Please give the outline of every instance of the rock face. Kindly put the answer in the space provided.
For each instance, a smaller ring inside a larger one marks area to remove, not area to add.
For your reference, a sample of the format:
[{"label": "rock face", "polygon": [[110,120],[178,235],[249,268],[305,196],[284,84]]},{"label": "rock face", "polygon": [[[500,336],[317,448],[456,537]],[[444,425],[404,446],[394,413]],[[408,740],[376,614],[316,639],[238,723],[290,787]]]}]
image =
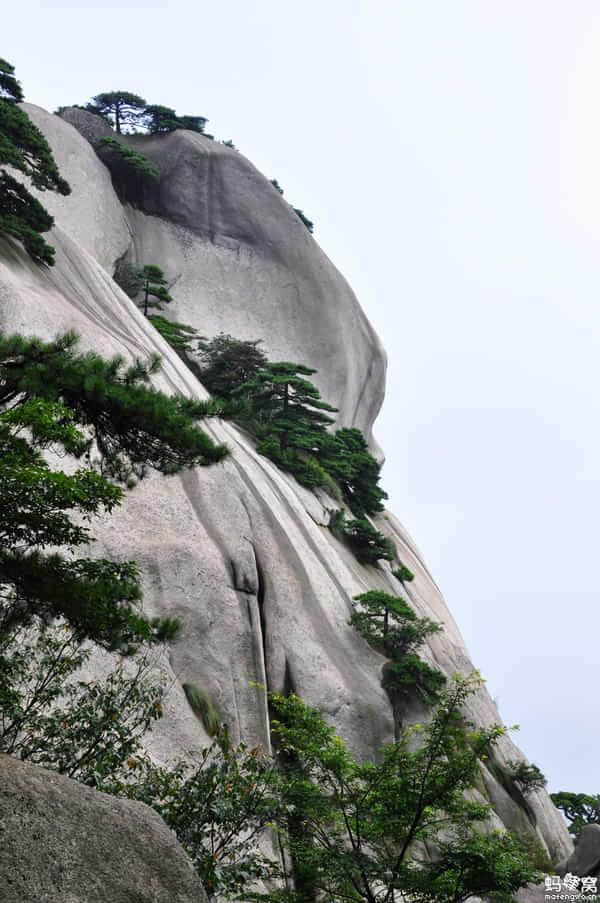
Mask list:
[{"label": "rock face", "polygon": [[143,804],[119,799],[100,793],[58,774],[34,767],[0,754],[0,903],[134,903],[206,903],[206,897],[193,867],[172,833],[154,811]]},{"label": "rock face", "polygon": [[[425,658],[448,674],[473,669],[461,635],[415,544],[391,513],[377,519],[377,526],[394,540],[401,560],[416,577],[405,591],[385,563],[379,568],[361,566],[327,528],[330,512],[339,504],[321,493],[312,494],[255,452],[252,442],[232,425],[213,421],[205,429],[233,452],[222,464],[172,477],[150,477],[129,494],[123,507],[96,529],[98,552],[138,561],[145,583],[145,607],[150,613],[177,615],[185,626],[165,665],[173,681],[166,714],[151,737],[152,753],[164,760],[208,741],[199,722],[191,714],[180,685],[192,681],[209,693],[233,737],[269,746],[265,693],[256,683],[275,689],[291,688],[322,711],[359,754],[366,756],[393,736],[392,712],[380,682],[383,660],[348,624],[352,596],[373,588],[407,596],[417,613],[443,622],[444,632],[432,637]],[[141,212],[119,204],[106,169],[76,128],[32,106],[26,109],[49,138],[62,172],[74,188],[71,198],[42,197],[57,219],[51,239],[57,250],[55,268],[37,267],[13,241],[0,241],[0,328],[48,337],[68,328],[78,329],[84,346],[129,358],[159,351],[165,362],[156,384],[164,390],[205,398],[205,390],[111,278],[118,258],[159,264],[170,277],[174,301],[167,314],[210,336],[221,330],[243,338],[263,337],[270,357],[315,365],[324,397],[340,408],[339,422],[370,431],[382,398],[385,359],[378,340],[346,283],[275,189],[239,154],[198,135],[180,132],[136,141],[161,169],[160,187]],[[536,833],[556,860],[570,854],[572,846],[561,816],[543,791],[531,794],[524,809],[498,777],[503,761],[522,757],[507,737],[499,743],[497,761],[485,779],[485,791],[503,825]],[[485,689],[471,700],[470,715],[476,723],[487,726],[500,718]]]},{"label": "rock face", "polygon": [[566,862],[561,863],[557,868],[558,874],[564,875],[570,873],[580,876],[600,877],[600,825],[592,824],[582,827],[575,850]]}]

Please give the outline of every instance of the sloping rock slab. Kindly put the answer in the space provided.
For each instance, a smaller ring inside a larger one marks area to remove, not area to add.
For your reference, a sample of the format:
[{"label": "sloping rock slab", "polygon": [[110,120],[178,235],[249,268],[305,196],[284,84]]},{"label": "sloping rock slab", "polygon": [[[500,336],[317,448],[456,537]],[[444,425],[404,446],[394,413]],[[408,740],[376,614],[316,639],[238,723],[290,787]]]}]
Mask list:
[{"label": "sloping rock slab", "polygon": [[0,761],[0,903],[132,903],[207,903],[200,880],[174,835],[156,813],[144,804],[118,799],[93,790],[65,777],[2,755]]}]

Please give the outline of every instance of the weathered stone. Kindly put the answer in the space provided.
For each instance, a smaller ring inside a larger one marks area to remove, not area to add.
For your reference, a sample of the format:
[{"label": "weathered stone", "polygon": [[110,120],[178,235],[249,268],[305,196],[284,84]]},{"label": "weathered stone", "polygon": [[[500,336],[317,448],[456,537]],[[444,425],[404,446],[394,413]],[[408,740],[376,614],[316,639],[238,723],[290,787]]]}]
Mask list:
[{"label": "weathered stone", "polygon": [[596,824],[583,826],[574,851],[571,856],[557,867],[557,873],[563,875],[569,873],[580,876],[600,877],[600,825]]},{"label": "weathered stone", "polygon": [[[153,754],[163,761],[209,741],[186,702],[181,683],[190,682],[207,691],[236,739],[269,745],[265,684],[276,691],[291,686],[310,704],[318,706],[359,755],[367,756],[393,736],[392,712],[379,680],[383,661],[348,624],[354,594],[377,588],[407,596],[417,613],[442,622],[445,630],[431,638],[423,657],[448,674],[473,668],[460,633],[412,538],[390,513],[376,519],[377,526],[391,537],[416,579],[403,589],[388,567],[363,567],[325,526],[338,501],[307,491],[256,452],[250,439],[232,425],[210,420],[205,429],[230,447],[232,456],[219,465],[168,478],[150,477],[129,493],[122,508],[95,528],[98,552],[137,561],[144,576],[145,611],[179,616],[185,625],[165,664],[173,684],[165,714],[148,741]],[[381,399],[384,359],[375,336],[345,282],[271,185],[241,155],[197,135],[179,133],[138,142],[161,168],[160,216],[126,209],[136,261],[158,263],[175,281],[169,316],[198,325],[202,335],[223,330],[245,338],[264,337],[269,354],[318,366],[323,395],[340,407],[342,422],[369,429]],[[84,347],[129,358],[159,351],[165,364],[155,383],[162,390],[205,398],[204,388],[112,280],[112,264],[123,251],[123,213],[102,162],[90,157],[87,184],[82,184],[80,157],[92,151],[83,137],[61,119],[27,107],[48,134],[64,173],[74,186],[74,198],[61,198],[52,209],[57,221],[51,240],[57,250],[55,268],[37,267],[14,241],[0,241],[0,327],[48,337],[70,327],[79,330]],[[488,792],[508,827],[535,829],[554,859],[570,855],[572,845],[561,816],[543,790],[528,796],[528,812],[517,810],[501,789],[488,784]],[[501,719],[484,688],[469,701],[469,718],[485,727]],[[523,757],[509,738],[498,743],[500,761]],[[42,201],[56,204],[47,191]]]},{"label": "weathered stone", "polygon": [[144,804],[118,799],[96,791],[58,774],[0,755],[0,903],[152,903],[207,903],[202,885],[189,860],[173,834],[157,813]]}]

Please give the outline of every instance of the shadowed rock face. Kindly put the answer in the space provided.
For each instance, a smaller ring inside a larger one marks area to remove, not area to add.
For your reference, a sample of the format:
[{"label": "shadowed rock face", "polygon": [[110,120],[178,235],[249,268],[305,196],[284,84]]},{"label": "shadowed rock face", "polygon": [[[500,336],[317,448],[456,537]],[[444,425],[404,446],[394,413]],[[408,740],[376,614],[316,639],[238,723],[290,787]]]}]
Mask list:
[{"label": "shadowed rock face", "polygon": [[108,796],[59,775],[0,754],[0,903],[124,903],[206,903],[207,899],[199,879],[185,853],[158,814],[144,804]]},{"label": "shadowed rock face", "polygon": [[[380,682],[383,659],[347,624],[354,594],[378,588],[407,596],[417,613],[443,622],[444,632],[432,638],[424,657],[448,674],[473,669],[461,635],[412,540],[391,513],[377,519],[377,526],[394,540],[401,560],[416,574],[405,591],[386,565],[363,568],[327,528],[330,512],[338,504],[324,495],[310,493],[255,452],[252,443],[230,424],[209,421],[207,432],[229,445],[232,455],[219,465],[168,478],[150,477],[129,494],[122,508],[96,528],[98,553],[136,559],[144,576],[145,608],[149,613],[176,615],[184,622],[183,634],[161,665],[173,681],[165,712],[148,743],[162,761],[209,741],[200,722],[192,714],[180,685],[190,682],[207,691],[234,738],[270,745],[265,695],[257,683],[278,690],[294,688],[308,703],[319,707],[359,755],[367,756],[393,736],[392,712]],[[310,363],[317,367],[324,396],[338,405],[342,422],[368,429],[378,411],[385,363],[376,338],[347,285],[279,195],[243,157],[200,136],[184,133],[146,139],[142,150],[162,167],[159,207],[154,214],[123,208],[115,197],[107,171],[75,128],[35,108],[27,109],[48,136],[64,175],[73,187],[74,198],[43,198],[55,215],[56,267],[36,267],[14,242],[0,240],[0,327],[48,337],[70,327],[80,331],[84,346],[128,358],[158,351],[165,361],[156,385],[167,391],[205,398],[204,389],[110,277],[116,259],[126,253],[139,262],[157,263],[171,276],[174,301],[168,316],[196,325],[205,336],[223,330],[244,338],[264,337],[269,356]],[[490,772],[485,789],[501,822],[518,830],[535,830],[556,859],[570,854],[571,842],[561,817],[542,790],[530,795],[526,813]],[[469,715],[480,726],[499,721],[499,714],[484,689],[471,699]],[[499,743],[498,761],[522,757],[510,738]]]}]

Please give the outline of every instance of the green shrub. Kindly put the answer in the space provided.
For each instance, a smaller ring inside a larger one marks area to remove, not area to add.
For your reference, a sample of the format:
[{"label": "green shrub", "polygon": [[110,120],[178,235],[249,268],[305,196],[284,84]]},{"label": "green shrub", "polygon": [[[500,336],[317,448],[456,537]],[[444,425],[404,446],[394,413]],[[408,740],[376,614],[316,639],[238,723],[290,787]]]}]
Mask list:
[{"label": "green shrub", "polygon": [[376,564],[381,559],[391,561],[395,556],[396,552],[392,541],[376,529],[365,518],[357,518],[347,522],[344,532],[344,536],[358,561],[364,564]]},{"label": "green shrub", "polygon": [[434,704],[439,697],[440,690],[444,687],[447,678],[437,669],[433,668],[413,653],[408,653],[385,664],[383,668],[383,687],[389,692],[407,695],[416,689],[428,704]]},{"label": "green shrub", "polygon": [[311,234],[313,233],[314,229],[314,223],[308,219],[301,209],[294,207],[292,207],[293,210],[306,227]]},{"label": "green shrub", "polygon": [[543,789],[547,785],[547,780],[537,765],[528,763],[524,760],[516,761],[510,760],[506,763],[508,776],[513,780],[522,793],[527,794],[539,789]]},{"label": "green shrub", "polygon": [[393,575],[402,583],[411,582],[414,580],[414,575],[405,565],[401,563],[400,566],[392,571]]},{"label": "green shrub", "polygon": [[344,509],[336,509],[331,512],[328,527],[337,539],[342,540],[344,536],[344,532],[346,520],[346,514]]}]

